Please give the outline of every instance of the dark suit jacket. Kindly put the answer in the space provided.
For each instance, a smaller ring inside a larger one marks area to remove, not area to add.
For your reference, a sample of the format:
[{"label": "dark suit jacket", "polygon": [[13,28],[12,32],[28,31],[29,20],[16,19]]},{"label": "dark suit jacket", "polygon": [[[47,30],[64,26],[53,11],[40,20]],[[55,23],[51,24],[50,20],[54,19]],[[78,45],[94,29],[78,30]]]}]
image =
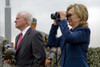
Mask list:
[{"label": "dark suit jacket", "polygon": [[[34,30],[33,31],[30,27],[28,30],[21,41],[16,52],[15,58],[16,60],[16,67],[43,67],[44,65],[45,60],[46,56],[43,46],[44,42],[43,44],[43,39],[41,35],[38,31]],[[16,38],[15,49],[16,47],[18,42],[19,36],[19,34]]]},{"label": "dark suit jacket", "polygon": [[[86,59],[86,55],[90,40],[90,29],[88,27],[84,27],[78,26],[71,31],[70,31],[66,20],[60,20],[62,21],[58,22],[58,26],[56,24],[56,26],[52,25],[48,40],[48,46],[58,46],[60,47],[62,52],[61,59],[61,67],[88,67],[88,65]],[[61,36],[57,38],[56,36],[58,27],[59,26],[62,33],[62,36]]]}]

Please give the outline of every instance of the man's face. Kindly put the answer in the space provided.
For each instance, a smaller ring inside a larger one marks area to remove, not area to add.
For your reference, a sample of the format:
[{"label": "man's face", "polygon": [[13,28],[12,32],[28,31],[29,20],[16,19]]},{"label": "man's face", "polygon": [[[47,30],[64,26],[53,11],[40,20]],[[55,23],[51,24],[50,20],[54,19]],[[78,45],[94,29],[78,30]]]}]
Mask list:
[{"label": "man's face", "polygon": [[18,13],[16,18],[15,23],[16,28],[21,29],[24,27],[26,22],[24,18],[22,16],[21,18],[21,13]]},{"label": "man's face", "polygon": [[34,31],[36,28],[36,24],[33,24],[32,22],[31,27]]}]

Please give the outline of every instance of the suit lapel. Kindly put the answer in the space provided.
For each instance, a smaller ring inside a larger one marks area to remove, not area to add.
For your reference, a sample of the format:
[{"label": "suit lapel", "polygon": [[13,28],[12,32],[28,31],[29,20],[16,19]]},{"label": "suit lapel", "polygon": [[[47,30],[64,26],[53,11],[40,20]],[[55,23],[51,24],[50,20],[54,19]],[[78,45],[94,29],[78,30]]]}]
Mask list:
[{"label": "suit lapel", "polygon": [[15,44],[15,49],[16,49],[19,38],[20,34],[16,37]]},{"label": "suit lapel", "polygon": [[18,47],[17,52],[26,40],[27,41],[28,41],[29,35],[32,29],[30,28],[29,28],[24,36],[21,41]]}]

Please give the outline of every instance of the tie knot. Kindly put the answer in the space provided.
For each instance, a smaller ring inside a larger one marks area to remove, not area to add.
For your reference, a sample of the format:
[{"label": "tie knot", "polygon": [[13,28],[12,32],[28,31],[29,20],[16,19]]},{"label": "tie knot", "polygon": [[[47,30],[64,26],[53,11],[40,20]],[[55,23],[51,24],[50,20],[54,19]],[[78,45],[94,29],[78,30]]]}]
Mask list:
[{"label": "tie knot", "polygon": [[22,39],[23,33],[21,31],[20,36],[21,40]]},{"label": "tie knot", "polygon": [[22,36],[23,35],[21,31],[20,36]]}]

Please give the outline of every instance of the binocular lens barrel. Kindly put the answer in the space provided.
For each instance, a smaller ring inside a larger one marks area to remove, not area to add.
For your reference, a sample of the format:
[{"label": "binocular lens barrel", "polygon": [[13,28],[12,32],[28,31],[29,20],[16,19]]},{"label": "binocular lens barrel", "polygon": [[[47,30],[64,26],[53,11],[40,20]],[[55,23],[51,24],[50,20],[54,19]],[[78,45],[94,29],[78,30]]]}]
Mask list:
[{"label": "binocular lens barrel", "polygon": [[[51,15],[51,19],[59,19],[60,17],[60,16],[59,12],[57,12],[52,14]],[[67,12],[66,11],[66,16],[67,18],[71,16],[71,14]]]}]

